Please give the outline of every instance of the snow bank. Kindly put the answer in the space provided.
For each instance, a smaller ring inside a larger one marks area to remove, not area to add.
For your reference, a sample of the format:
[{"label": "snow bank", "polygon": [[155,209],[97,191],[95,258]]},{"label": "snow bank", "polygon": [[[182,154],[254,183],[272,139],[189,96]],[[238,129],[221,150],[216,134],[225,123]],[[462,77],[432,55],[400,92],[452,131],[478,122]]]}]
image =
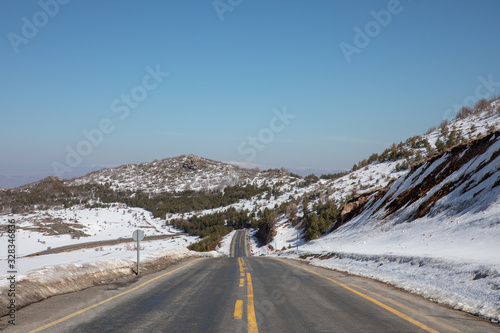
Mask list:
[{"label": "snow bank", "polygon": [[223,237],[223,238],[221,241],[221,245],[218,251],[216,251],[220,254],[222,254],[228,256],[230,255],[230,248],[232,240],[236,232],[236,230],[234,230],[230,232],[230,233]]},{"label": "snow bank", "polygon": [[[426,163],[416,167],[393,183],[388,191],[378,199],[372,198],[363,211],[333,232],[300,247],[300,256],[313,264],[379,280],[418,294],[438,302],[500,323],[500,136],[498,132],[479,139],[467,146],[458,146]],[[278,223],[277,237],[291,234],[289,227],[284,223]],[[297,258],[295,251],[285,251],[282,255]]]},{"label": "snow bank", "polygon": [[[474,213],[470,212],[459,216],[448,216],[444,213],[431,217],[427,217],[408,223],[377,225],[366,223],[353,228],[349,223],[337,232],[325,236],[300,247],[300,256],[312,264],[379,280],[420,295],[437,302],[498,322],[500,321],[500,223],[500,198],[485,211]],[[295,248],[280,254],[292,258],[296,258]],[[283,233],[292,234],[287,230],[289,226],[284,226]]]},{"label": "snow bank", "polygon": [[[315,266],[325,267],[381,281],[420,295],[436,302],[489,319],[495,322],[500,322],[500,266],[493,267],[479,263],[474,263],[463,261],[456,261],[427,257],[391,255],[386,254],[332,253],[315,254],[300,251],[300,256]],[[286,256],[292,258],[296,258],[294,251],[287,251]]]},{"label": "snow bank", "polygon": [[[134,276],[136,262],[128,259],[113,259],[81,264],[72,263],[50,266],[39,269],[16,281],[16,303],[18,309],[32,303],[37,302],[52,296],[82,290],[96,285],[108,283],[116,280]],[[219,255],[215,252],[208,252],[202,253],[186,250],[188,249],[169,249],[150,253],[141,260],[141,273],[151,272],[163,269],[168,266],[180,260],[192,257],[214,257]],[[9,301],[9,297],[0,297],[0,317],[8,313],[7,305]],[[0,295],[4,296],[8,293],[9,286],[4,286],[0,288]],[[7,280],[7,276],[0,276],[0,280]]]},{"label": "snow bank", "polygon": [[[490,206],[484,210],[476,210],[475,204],[467,211],[447,210],[433,216],[426,216],[410,222],[402,222],[396,217],[381,223],[375,219],[361,218],[352,220],[334,232],[300,247],[300,256],[312,264],[379,280],[420,295],[440,303],[498,322],[500,321],[500,219],[500,196],[496,189],[487,192],[497,199],[489,198]],[[295,248],[281,254],[296,259]],[[291,234],[286,225],[282,225],[283,230],[277,233]]]}]

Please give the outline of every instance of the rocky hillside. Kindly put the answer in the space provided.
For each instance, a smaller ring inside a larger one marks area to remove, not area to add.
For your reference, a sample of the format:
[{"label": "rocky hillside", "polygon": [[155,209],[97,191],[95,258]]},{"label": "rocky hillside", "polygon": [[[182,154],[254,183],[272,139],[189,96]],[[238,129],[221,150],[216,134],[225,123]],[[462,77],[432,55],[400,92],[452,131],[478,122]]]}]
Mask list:
[{"label": "rocky hillside", "polygon": [[[341,177],[313,179],[305,187],[295,190],[293,198],[300,208],[298,215],[302,220],[301,226],[305,226],[304,236],[306,240],[315,239],[328,232],[336,229],[341,225],[354,218],[366,208],[364,204],[373,204],[374,200],[387,192],[395,182],[397,183],[414,172],[414,168],[423,165],[439,156],[445,156],[457,158],[463,153],[460,149],[479,144],[484,136],[493,134],[500,126],[500,99],[489,101],[481,100],[474,108],[466,107],[462,108],[455,119],[443,121],[438,127],[432,128],[422,135],[413,136],[402,142],[392,145],[381,153],[375,153],[355,165],[349,173]],[[465,157],[473,156],[472,150],[480,156],[482,149],[471,149],[458,161],[450,162],[456,167],[465,161]],[[437,185],[440,179],[428,179],[429,184]],[[271,235],[276,233],[275,228],[265,226]],[[450,167],[439,175],[443,176],[454,169]],[[421,215],[427,214],[429,210],[421,210]],[[417,193],[412,192],[407,194],[409,198]],[[271,240],[267,235],[261,239]],[[283,216],[291,223],[292,219]],[[418,197],[410,200],[420,200]],[[445,193],[444,189],[438,193]],[[395,201],[393,208],[397,206]]]},{"label": "rocky hillside", "polygon": [[337,228],[351,219],[361,223],[369,222],[380,225],[388,221],[392,224],[397,224],[409,222],[425,217],[430,218],[443,213],[452,216],[466,212],[472,214],[486,210],[490,206],[500,197],[500,130],[462,145],[456,146],[442,153],[436,155],[424,162],[413,166],[410,171],[386,188],[369,192],[364,195],[357,196],[346,205],[343,215],[333,229]]},{"label": "rocky hillside", "polygon": [[[300,248],[301,257],[314,264],[380,280],[447,305],[491,320],[497,324],[500,320],[500,224],[500,130],[444,150],[415,165],[401,177],[384,188],[360,192],[345,204],[329,230],[321,236],[307,243],[303,242]],[[279,248],[286,248],[295,241],[292,227],[278,221],[277,239],[272,242]],[[316,206],[309,215],[310,221],[321,220],[325,211],[323,206]],[[295,251],[286,250],[281,254],[296,257]]]},{"label": "rocky hillside", "polygon": [[177,157],[164,159],[147,163],[123,165],[115,168],[99,170],[78,178],[64,182],[70,186],[86,184],[109,184],[112,190],[128,190],[135,191],[140,190],[144,192],[153,194],[157,193],[191,191],[223,190],[225,187],[250,183],[259,186],[267,181],[286,181],[289,177],[288,172],[284,170],[273,169],[262,171],[255,169],[248,169],[227,163],[212,160],[194,155],[184,155]]},{"label": "rocky hillside", "polygon": [[408,173],[412,168],[425,162],[431,158],[444,153],[452,154],[456,151],[451,149],[458,145],[470,145],[474,140],[494,132],[500,128],[500,100],[495,100],[490,103],[482,104],[475,109],[467,108],[452,121],[443,121],[439,127],[428,130],[426,134],[410,137],[405,141],[393,145],[380,154],[375,153],[370,157],[358,163],[349,174],[339,179],[327,180],[321,180],[311,186],[310,191],[316,192],[316,201],[334,200],[340,202],[366,192],[370,192],[384,187]]},{"label": "rocky hillside", "polygon": [[109,183],[113,189],[121,189],[140,190],[150,193],[170,192],[192,190],[196,191],[205,190],[221,189],[228,186],[244,183],[258,176],[258,171],[240,168],[236,166],[192,155],[182,155],[182,156],[146,163],[125,165],[114,168],[96,171],[82,177],[65,182],[69,185],[79,185],[91,183],[102,184]]},{"label": "rocky hillside", "polygon": [[[374,197],[383,195],[392,185],[413,174],[416,167],[424,165],[438,156],[461,156],[459,160],[447,163],[457,167],[465,162],[464,158],[472,156],[470,150],[462,152],[463,147],[475,145],[482,136],[493,133],[500,123],[500,100],[479,103],[475,108],[463,108],[455,120],[443,122],[438,128],[431,129],[424,135],[411,137],[404,142],[393,145],[380,154],[376,153],[354,166],[350,172],[342,175],[327,175],[320,179],[315,176],[301,177],[282,170],[259,171],[255,169],[246,169],[228,163],[220,162],[192,155],[187,155],[139,164],[131,164],[93,172],[85,176],[67,181],[52,177],[15,189],[0,193],[0,211],[7,213],[12,211],[23,212],[55,206],[70,207],[81,205],[88,207],[100,207],[114,202],[118,202],[149,210],[156,216],[165,216],[164,212],[170,212],[172,219],[180,219],[185,212],[189,215],[208,214],[231,208],[248,211],[249,216],[260,222],[252,224],[257,228],[268,222],[267,230],[273,233],[273,220],[289,207],[296,206],[296,212],[288,214],[291,220],[300,219],[299,224],[312,231],[308,233],[307,240],[316,238],[350,220],[364,209],[365,204],[372,205]],[[394,203],[387,202],[390,213],[397,213],[399,200],[404,204],[412,204],[421,199],[415,191],[406,193],[407,199],[397,199],[393,194],[390,198]],[[449,167],[440,173],[440,178],[455,169]],[[425,209],[415,208],[425,215],[434,205]],[[437,182],[441,179],[428,179],[428,183]],[[252,185],[245,189],[233,186]],[[266,209],[276,214],[264,213]]]}]

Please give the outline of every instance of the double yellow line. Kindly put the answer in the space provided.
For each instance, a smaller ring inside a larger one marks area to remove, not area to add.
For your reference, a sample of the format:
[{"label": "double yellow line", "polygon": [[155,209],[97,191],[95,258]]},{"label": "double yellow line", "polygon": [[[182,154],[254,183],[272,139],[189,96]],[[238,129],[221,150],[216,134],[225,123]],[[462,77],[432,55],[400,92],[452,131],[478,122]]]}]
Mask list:
[{"label": "double yellow line", "polygon": [[[257,324],[255,312],[254,301],[253,285],[252,283],[251,274],[247,272],[246,274],[247,290],[247,311],[248,333],[258,333],[258,329]],[[234,316],[235,319],[242,319],[243,315],[243,300],[237,300],[235,305]],[[239,266],[240,270],[240,276],[245,277],[244,262],[242,258],[238,257]],[[240,278],[239,287],[244,287],[244,278]]]}]

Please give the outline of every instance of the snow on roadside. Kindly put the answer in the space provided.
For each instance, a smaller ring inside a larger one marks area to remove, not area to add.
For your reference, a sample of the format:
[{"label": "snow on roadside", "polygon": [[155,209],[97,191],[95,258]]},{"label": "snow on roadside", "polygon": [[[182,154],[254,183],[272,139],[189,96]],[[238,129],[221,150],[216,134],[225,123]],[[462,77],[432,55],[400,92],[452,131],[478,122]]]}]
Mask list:
[{"label": "snow on roadside", "polygon": [[[100,246],[67,252],[20,258],[16,259],[17,273],[17,278],[21,280],[33,273],[63,264],[69,264],[79,266],[86,264],[93,263],[97,264],[107,262],[111,260],[126,261],[135,262],[137,257],[136,243],[131,242],[107,246]],[[187,246],[198,241],[198,237],[183,235],[165,239],[145,241],[140,242],[140,251],[141,261],[145,262],[154,260],[161,256],[163,251],[176,251],[180,252],[187,251]],[[7,285],[8,283],[6,276],[0,276],[0,287]],[[8,271],[5,260],[0,261],[4,272]]]},{"label": "snow on roadside", "polygon": [[[180,231],[166,226],[165,220],[153,217],[151,213],[143,209],[128,207],[122,204],[115,204],[111,207],[87,209],[76,206],[68,209],[51,209],[28,214],[16,214],[4,215],[0,217],[0,225],[6,225],[8,219],[15,219],[16,226],[17,256],[23,256],[53,248],[74,244],[123,238],[130,238],[134,230],[139,229],[143,230],[146,236],[173,234]],[[58,223],[75,224],[82,228],[73,227],[73,229],[82,231],[89,236],[73,238],[68,234],[57,234],[57,229],[51,226]],[[45,231],[40,231],[45,225],[53,230],[51,235]],[[0,259],[6,259],[6,253],[0,253]]]},{"label": "snow on roadside", "polygon": [[221,245],[218,251],[216,251],[220,254],[222,254],[228,256],[230,255],[230,248],[232,240],[236,232],[236,230],[234,230],[222,238],[221,243]]},{"label": "snow on roadside", "polygon": [[[16,284],[21,292],[16,294],[16,304],[18,308],[37,302],[52,296],[82,290],[99,284],[103,284],[133,276],[132,268],[136,262],[130,259],[118,258],[104,260],[94,261],[82,263],[67,263],[45,267],[38,269],[21,279],[16,279]],[[145,270],[156,271],[160,267],[165,267],[178,261],[184,259],[191,257],[215,257],[219,255],[215,252],[198,252],[190,251],[185,248],[178,249],[166,249],[148,252],[142,257],[141,264],[141,273]],[[7,306],[10,299],[6,297],[0,297],[0,316],[7,314],[9,310]],[[0,294],[6,294],[10,288],[8,284],[0,286]],[[6,276],[1,279],[7,280]]]},{"label": "snow on roadside", "polygon": [[[333,232],[300,247],[301,258],[313,264],[379,280],[421,295],[438,302],[494,321],[500,322],[500,161],[500,139],[493,134],[477,144],[489,143],[479,155],[471,156],[456,170],[446,173],[448,165],[454,161],[449,152],[437,157],[436,161],[425,163],[394,183],[389,190],[372,205],[367,204],[366,209]],[[425,191],[415,201],[406,202],[403,194],[415,189]],[[426,182],[432,182],[428,179],[432,173],[439,175],[444,172],[442,179],[426,189]],[[279,222],[276,237],[289,233],[286,223]],[[424,216],[414,214],[426,205],[432,205]],[[390,206],[401,199],[398,208],[387,216]],[[281,254],[293,258],[298,257],[293,249]],[[431,201],[435,194],[444,188],[445,195]],[[476,149],[472,146],[464,149]],[[447,186],[452,190],[446,191]]]},{"label": "snow on roadside", "polygon": [[[420,295],[451,307],[484,317],[496,322],[500,322],[500,246],[500,220],[500,197],[485,210],[452,215],[444,212],[431,217],[426,217],[407,223],[391,223],[387,222],[383,225],[372,223],[362,223],[353,228],[357,221],[350,221],[335,232],[299,247],[300,255],[313,265],[334,269],[379,280]],[[292,258],[297,258],[294,248],[280,254]],[[282,224],[278,234],[287,232],[288,225]]]},{"label": "snow on roadside", "polygon": [[[134,230],[139,229],[143,230],[146,236],[161,235],[172,235],[181,231],[165,225],[165,220],[152,217],[151,213],[143,209],[128,207],[122,204],[115,204],[108,208],[100,208],[88,209],[75,206],[69,209],[53,209],[27,214],[13,214],[0,217],[1,224],[6,224],[8,219],[14,219],[16,223],[16,246],[17,256],[16,261],[17,279],[21,280],[26,278],[31,274],[62,265],[75,265],[80,267],[85,264],[100,265],[106,266],[110,261],[125,262],[136,262],[136,244],[132,242],[123,243],[107,246],[98,246],[66,252],[29,257],[26,255],[52,248],[89,242],[112,240],[120,238],[130,238]],[[157,251],[187,251],[187,246],[200,240],[198,237],[183,235],[170,238],[140,241],[141,257],[145,262],[157,259],[161,254]],[[68,234],[49,234],[43,230],[44,226],[49,227],[52,223],[65,224],[77,224],[81,226],[81,230],[90,236],[77,238],[73,238]],[[7,272],[7,255],[6,251],[0,257],[1,272]],[[6,276],[0,276],[0,288],[8,283]],[[6,248],[7,237],[0,237],[0,246]]]}]

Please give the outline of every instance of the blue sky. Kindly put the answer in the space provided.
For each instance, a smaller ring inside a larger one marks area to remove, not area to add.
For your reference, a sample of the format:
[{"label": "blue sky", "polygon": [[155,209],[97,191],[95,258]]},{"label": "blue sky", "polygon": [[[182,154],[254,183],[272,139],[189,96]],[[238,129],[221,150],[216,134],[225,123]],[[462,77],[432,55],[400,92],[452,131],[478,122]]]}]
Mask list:
[{"label": "blue sky", "polygon": [[[194,154],[217,160],[249,162],[274,167],[349,168],[359,160],[440,123],[454,105],[461,105],[482,84],[480,78],[491,78],[493,91],[483,88],[484,94],[500,93],[500,19],[500,0],[467,1],[395,0],[387,1],[265,0],[78,1],[59,0],[25,1],[7,0],[0,3],[0,108],[2,115],[0,126],[0,176],[14,175],[39,177],[56,174],[67,178],[106,166],[144,162],[185,154]],[[357,52],[345,56],[340,45],[357,47]],[[94,133],[94,144],[83,132]],[[78,155],[68,159],[68,150]],[[98,127],[104,120],[106,132]],[[277,114],[290,115],[283,120]]]}]

